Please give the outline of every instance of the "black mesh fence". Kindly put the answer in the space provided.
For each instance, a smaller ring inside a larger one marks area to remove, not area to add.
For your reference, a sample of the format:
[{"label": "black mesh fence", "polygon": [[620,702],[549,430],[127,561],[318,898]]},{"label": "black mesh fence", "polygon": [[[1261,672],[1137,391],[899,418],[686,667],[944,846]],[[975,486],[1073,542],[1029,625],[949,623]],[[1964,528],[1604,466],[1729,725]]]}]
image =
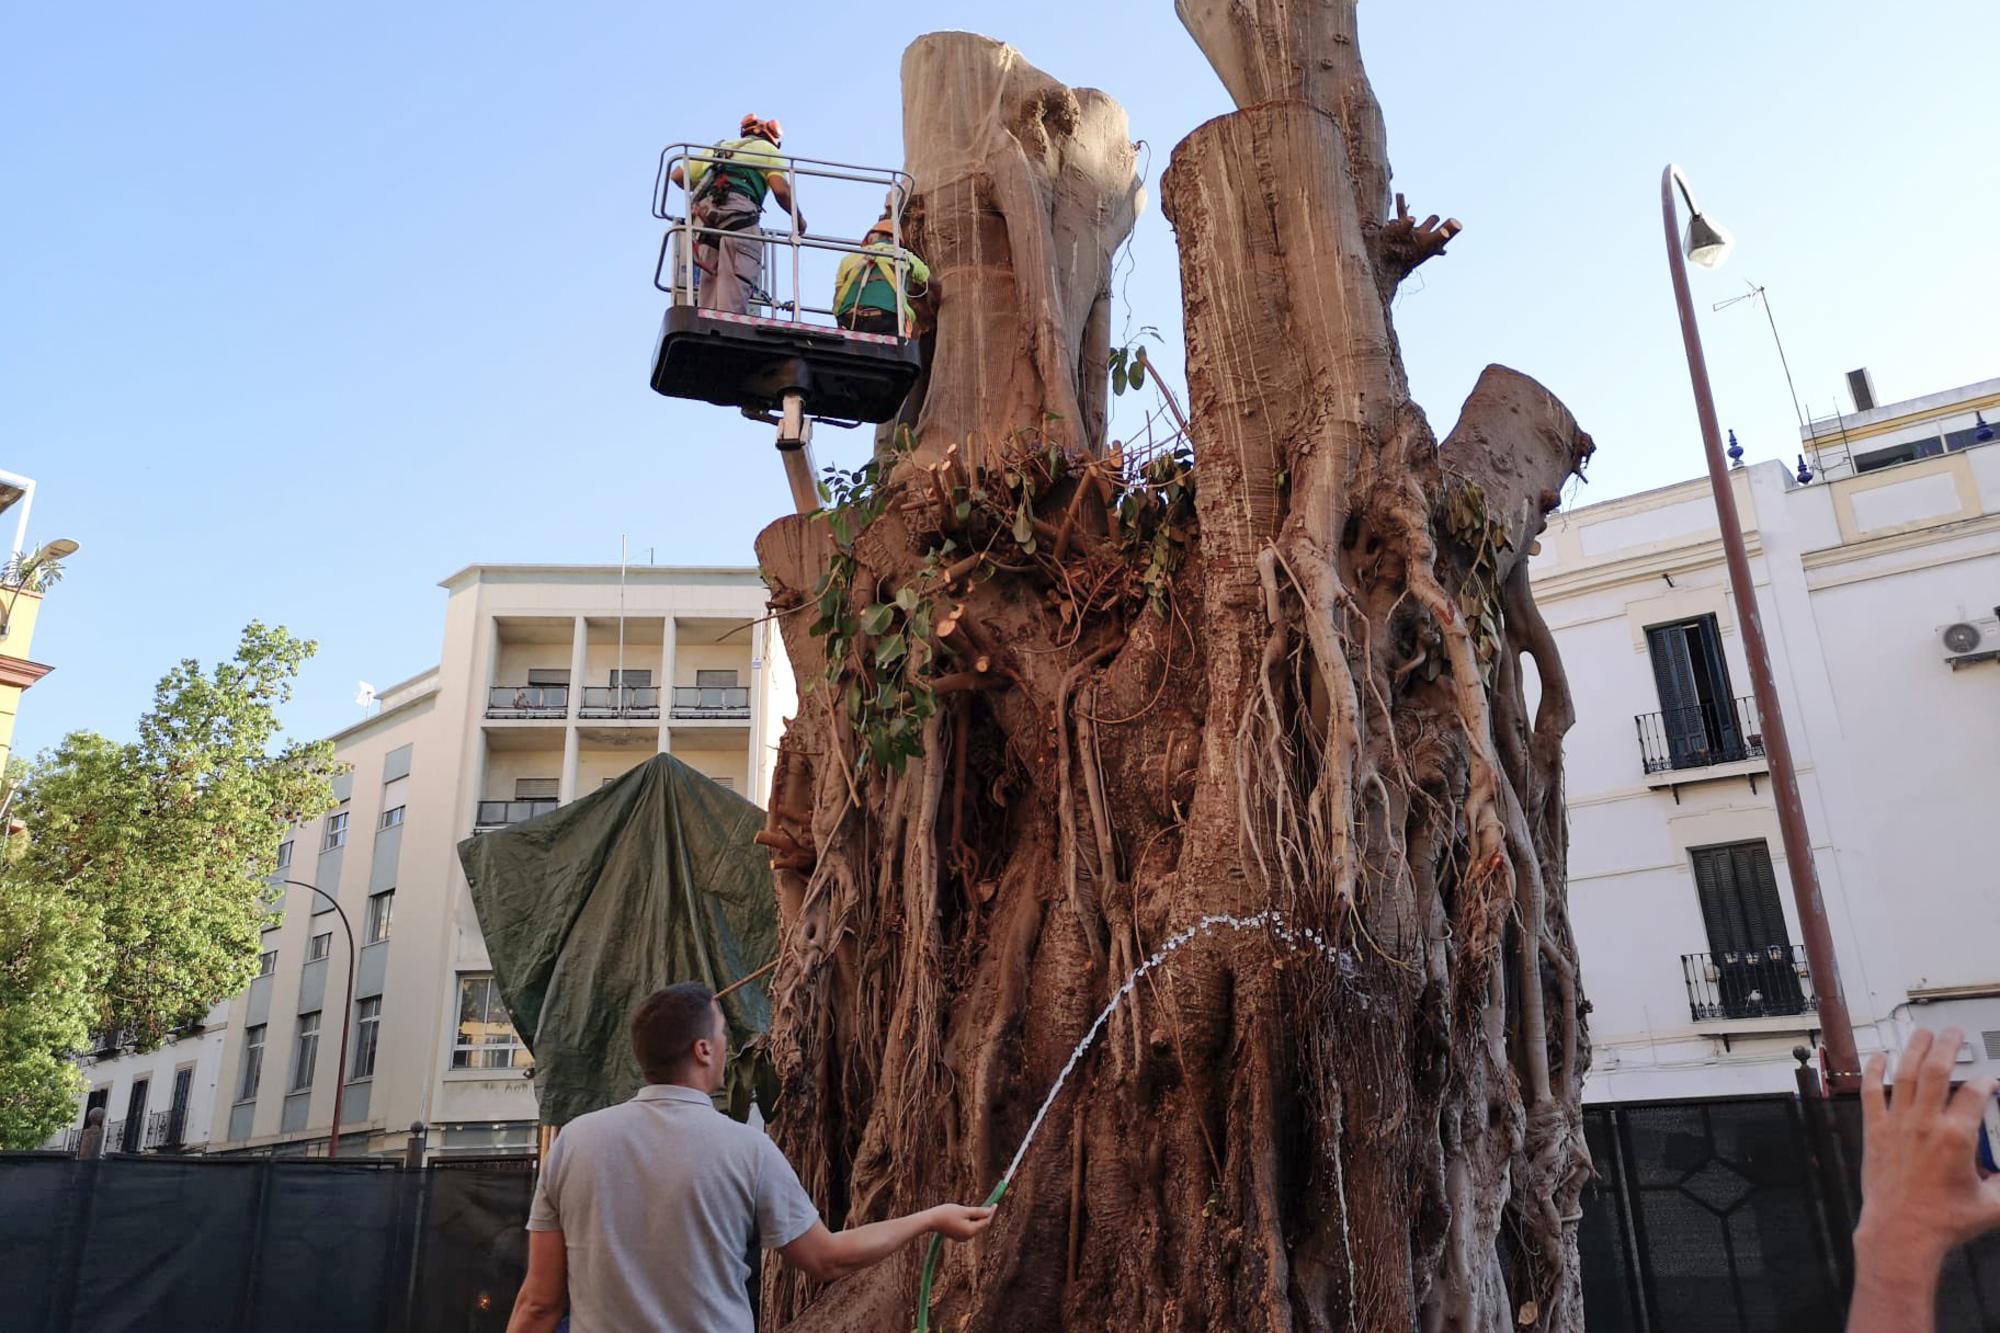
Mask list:
[{"label": "black mesh fence", "polygon": [[[1585,1192],[1580,1235],[1587,1325],[1590,1333],[1788,1333],[1841,1327],[1852,1276],[1851,1232],[1859,1204],[1860,1126],[1854,1101],[1774,1097],[1587,1107],[1585,1127],[1598,1177]],[[1946,1266],[1939,1306],[1940,1333],[2000,1333],[2000,1238],[1991,1237],[1960,1250]]]},{"label": "black mesh fence", "polygon": [[[96,1333],[183,1328],[225,1333],[502,1333],[525,1267],[533,1160],[523,1157],[438,1162],[424,1169],[308,1159],[130,1157],[87,1162],[52,1154],[0,1154],[0,1328],[9,1333]],[[1853,1269],[1849,1238],[1859,1201],[1860,1130],[1854,1103],[1779,1097],[1587,1107],[1585,1128],[1598,1175],[1584,1195],[1580,1240],[1589,1333],[1790,1333],[1839,1328]],[[1990,1237],[1953,1255],[1945,1270],[1938,1314],[1941,1333],[2000,1333],[2000,1237]]]},{"label": "black mesh fence", "polygon": [[124,1330],[200,1329],[223,1333],[358,1333],[503,1329],[526,1262],[525,1223],[533,1181],[530,1159],[406,1170],[392,1164],[273,1158],[113,1158],[91,1162],[43,1154],[0,1154],[0,1328],[10,1333],[120,1333]]}]

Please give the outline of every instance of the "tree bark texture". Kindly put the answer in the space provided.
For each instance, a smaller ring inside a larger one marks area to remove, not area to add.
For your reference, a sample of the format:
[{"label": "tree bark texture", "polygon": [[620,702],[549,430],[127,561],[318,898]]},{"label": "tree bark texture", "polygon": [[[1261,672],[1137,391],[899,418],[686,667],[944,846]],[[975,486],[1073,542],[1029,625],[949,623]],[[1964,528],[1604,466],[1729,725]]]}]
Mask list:
[{"label": "tree bark texture", "polygon": [[[945,1251],[934,1326],[951,1329],[1581,1330],[1574,1225],[1589,1164],[1579,1125],[1587,1046],[1566,905],[1560,740],[1572,717],[1561,665],[1528,591],[1525,554],[1593,446],[1558,400],[1525,375],[1489,367],[1441,444],[1409,397],[1389,312],[1396,285],[1457,229],[1390,213],[1382,121],[1355,48],[1352,0],[1183,0],[1180,13],[1243,109],[1200,126],[1174,153],[1161,193],[1180,242],[1193,462],[1134,469],[1101,448],[1104,281],[1138,199],[1122,112],[1099,93],[1062,89],[998,44],[956,33],[919,39],[904,59],[906,146],[941,304],[916,453],[900,456],[868,521],[781,518],[758,542],[789,651],[807,691],[782,744],[768,827],[784,939],[771,1044],[784,1087],[775,1132],[834,1227],[989,1193],[1084,1030],[1137,964],[1203,914],[1276,911],[1332,948],[1303,952],[1264,932],[1216,932],[1181,949],[1132,992],[1061,1094],[985,1238]],[[801,1332],[909,1327],[919,1258],[912,1253],[822,1291],[775,1269],[765,1284],[766,1319]],[[892,716],[921,742],[901,769],[866,757]]]},{"label": "tree bark texture", "polygon": [[909,46],[902,63],[906,169],[917,182],[911,230],[914,246],[931,266],[937,302],[935,343],[916,431],[925,452],[958,442],[977,466],[997,458],[1013,433],[1049,429],[1074,448],[1101,444],[1106,394],[1105,337],[1112,256],[1131,230],[1143,197],[1124,109],[1098,89],[1070,89],[1029,64],[1015,48],[972,33],[928,35]]}]

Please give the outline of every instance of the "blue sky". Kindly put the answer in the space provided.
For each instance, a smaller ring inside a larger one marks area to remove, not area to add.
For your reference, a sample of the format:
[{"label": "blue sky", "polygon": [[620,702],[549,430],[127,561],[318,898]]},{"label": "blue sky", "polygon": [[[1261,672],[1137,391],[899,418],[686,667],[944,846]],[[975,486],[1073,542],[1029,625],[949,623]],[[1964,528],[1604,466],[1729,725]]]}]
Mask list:
[{"label": "blue sky", "polygon": [[[1229,103],[1166,3],[847,6],[763,2],[749,44],[718,60],[681,4],[478,5],[12,5],[0,29],[0,465],[39,478],[33,536],[83,542],[38,631],[34,655],[58,668],[27,697],[16,742],[27,753],[80,726],[125,736],[172,659],[226,654],[247,619],[284,623],[322,644],[288,718],[306,736],[352,722],[355,680],[387,684],[432,664],[441,638],[441,577],[472,561],[615,561],[622,532],[640,562],[751,563],[753,534],[788,503],[768,432],[721,410],[657,398],[645,377],[661,302],[648,281],[658,236],[646,199],[660,145],[727,134],[746,110],[783,118],[792,152],[891,166],[901,159],[898,56],[920,31],[961,26],[1004,38],[1060,79],[1102,87],[1124,102],[1157,176],[1178,138]],[[1988,0],[1891,6],[1782,0],[1717,9],[1702,33],[1675,30],[1686,5],[1370,3],[1362,8],[1363,45],[1388,119],[1396,180],[1416,211],[1458,215],[1468,230],[1400,296],[1396,316],[1415,391],[1442,434],[1483,365],[1499,360],[1541,378],[1567,401],[1600,445],[1586,502],[1693,476],[1701,458],[1664,268],[1656,199],[1660,165],[1676,157],[1740,244],[1727,268],[1695,276],[1723,418],[1756,458],[1793,457],[1797,430],[1768,330],[1754,305],[1707,313],[1750,279],[1768,285],[1802,396],[1816,415],[1846,404],[1839,373],[1867,364],[1884,398],[1913,396],[2000,373],[1990,313],[2000,307],[1995,81],[2000,9]],[[1152,197],[1131,249],[1130,320],[1166,333],[1162,365],[1178,365],[1179,281],[1171,235]],[[822,460],[858,456],[861,440],[826,432]],[[807,197],[814,228],[837,231],[843,218]]]}]

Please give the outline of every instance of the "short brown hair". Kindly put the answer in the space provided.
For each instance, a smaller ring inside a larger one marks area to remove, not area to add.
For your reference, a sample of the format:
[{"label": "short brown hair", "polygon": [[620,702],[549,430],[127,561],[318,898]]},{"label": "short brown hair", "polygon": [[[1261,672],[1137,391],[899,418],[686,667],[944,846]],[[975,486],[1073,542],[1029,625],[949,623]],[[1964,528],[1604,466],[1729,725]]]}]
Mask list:
[{"label": "short brown hair", "polygon": [[681,982],[653,992],[636,1008],[631,1021],[632,1050],[648,1083],[666,1082],[679,1073],[688,1059],[695,1041],[714,1038],[716,1005],[714,991],[699,982]]}]

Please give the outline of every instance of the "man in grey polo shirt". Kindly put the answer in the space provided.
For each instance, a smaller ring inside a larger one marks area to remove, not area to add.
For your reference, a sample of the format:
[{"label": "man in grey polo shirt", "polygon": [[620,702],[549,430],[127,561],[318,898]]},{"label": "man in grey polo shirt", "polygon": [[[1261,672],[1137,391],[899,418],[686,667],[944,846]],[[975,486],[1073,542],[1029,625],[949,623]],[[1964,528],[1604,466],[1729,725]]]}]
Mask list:
[{"label": "man in grey polo shirt", "polygon": [[685,982],[656,992],[641,1003],[630,1024],[634,1051],[647,1082],[630,1101],[578,1117],[562,1129],[543,1165],[529,1220],[529,1267],[507,1333],[550,1333],[567,1312],[572,1333],[755,1333],[747,1288],[756,1247],[772,1248],[815,1280],[832,1281],[869,1266],[933,1231],[963,1242],[985,1230],[994,1209],[950,1204],[836,1233],[827,1230],[789,1163],[766,1134],[715,1111],[710,1095],[723,1084],[728,1039],[721,1009],[707,986]]}]

